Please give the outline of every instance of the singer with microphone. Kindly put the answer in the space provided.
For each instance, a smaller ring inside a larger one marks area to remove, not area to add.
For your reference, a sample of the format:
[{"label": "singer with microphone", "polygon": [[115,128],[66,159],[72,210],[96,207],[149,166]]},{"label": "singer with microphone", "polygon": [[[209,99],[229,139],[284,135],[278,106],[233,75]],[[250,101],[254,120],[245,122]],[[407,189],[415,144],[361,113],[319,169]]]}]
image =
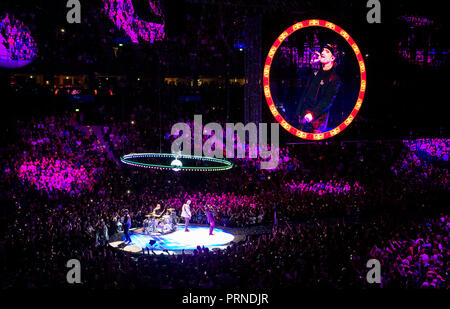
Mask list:
[{"label": "singer with microphone", "polygon": [[321,52],[316,52],[311,62],[312,63],[320,62],[321,66],[319,70],[312,73],[308,79],[301,99],[296,110],[296,119],[298,119],[301,131],[312,133],[321,133],[327,131],[329,112],[333,104],[341,84],[341,79],[336,73],[335,69],[338,64],[338,53],[337,46],[332,44],[326,44],[321,48]]},{"label": "singer with microphone", "polygon": [[209,235],[214,235],[213,233],[215,225],[215,219],[214,221],[215,212],[215,208],[214,206],[210,204],[206,204],[204,208],[204,211],[207,218],[207,220],[210,226],[209,231]]}]

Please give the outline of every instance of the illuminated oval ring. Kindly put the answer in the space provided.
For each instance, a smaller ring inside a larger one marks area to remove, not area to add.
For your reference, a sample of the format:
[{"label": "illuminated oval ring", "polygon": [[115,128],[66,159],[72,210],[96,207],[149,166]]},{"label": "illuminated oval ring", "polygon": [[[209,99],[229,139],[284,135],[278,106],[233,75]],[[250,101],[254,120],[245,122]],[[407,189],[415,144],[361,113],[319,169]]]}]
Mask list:
[{"label": "illuminated oval ring", "polygon": [[[120,158],[120,161],[125,164],[137,167],[153,169],[162,170],[171,170],[178,169],[181,171],[221,171],[231,169],[233,166],[233,164],[227,160],[209,157],[187,155],[168,153],[130,153]],[[205,167],[189,166],[178,166],[153,164],[139,162],[132,160],[138,158],[168,158],[170,157],[176,159],[190,159],[211,162],[221,164],[220,166],[209,166]]]},{"label": "illuminated oval ring", "polygon": [[[270,49],[265,64],[263,74],[263,85],[264,95],[270,110],[274,117],[283,128],[292,134],[303,139],[312,140],[320,140],[332,137],[344,130],[354,119],[359,111],[362,104],[366,88],[366,71],[364,61],[360,51],[357,45],[347,32],[338,26],[330,22],[316,19],[299,22],[286,29],[276,40]],[[297,129],[288,123],[279,113],[273,101],[271,94],[269,81],[270,75],[270,70],[273,58],[278,48],[287,37],[296,31],[308,27],[323,27],[331,30],[337,33],[346,40],[353,50],[358,61],[360,72],[360,88],[358,98],[354,107],[350,114],[340,125],[329,131],[321,133],[308,133]]]}]

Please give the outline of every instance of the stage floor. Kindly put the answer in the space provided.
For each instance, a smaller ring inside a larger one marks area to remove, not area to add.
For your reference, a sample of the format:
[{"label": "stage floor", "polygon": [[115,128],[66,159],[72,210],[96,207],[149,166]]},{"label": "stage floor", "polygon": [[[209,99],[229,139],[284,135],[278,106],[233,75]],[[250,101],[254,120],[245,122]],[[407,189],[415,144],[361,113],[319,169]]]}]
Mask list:
[{"label": "stage floor", "polygon": [[232,241],[236,241],[234,234],[221,228],[215,228],[213,234],[214,235],[209,235],[209,226],[189,226],[189,232],[184,232],[184,225],[178,225],[176,231],[168,234],[156,236],[145,235],[138,232],[131,231],[130,236],[132,242],[125,246],[123,233],[111,240],[110,245],[121,250],[133,253],[142,253],[142,250],[147,248],[156,252],[161,252],[165,250],[171,253],[181,253],[182,250],[191,251],[197,249],[197,246],[206,247],[209,249],[225,249]]}]

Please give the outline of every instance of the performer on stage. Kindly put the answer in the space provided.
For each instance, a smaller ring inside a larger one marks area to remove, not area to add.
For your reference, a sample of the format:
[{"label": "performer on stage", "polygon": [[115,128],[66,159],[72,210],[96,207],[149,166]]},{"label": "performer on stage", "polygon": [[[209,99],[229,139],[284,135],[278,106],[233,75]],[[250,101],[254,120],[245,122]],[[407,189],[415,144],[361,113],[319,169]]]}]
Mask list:
[{"label": "performer on stage", "polygon": [[157,231],[159,222],[165,210],[163,209],[161,209],[161,205],[162,204],[158,203],[151,213],[151,217],[149,226],[149,230],[152,232],[156,232]]},{"label": "performer on stage", "polygon": [[143,233],[146,234],[150,234],[150,225],[151,221],[150,219],[151,215],[147,215],[144,217],[146,217],[144,221],[143,222]]},{"label": "performer on stage", "polygon": [[173,226],[174,226],[174,229],[176,229],[176,227],[179,221],[179,219],[176,213],[175,208],[169,208],[168,210],[170,214],[169,214],[171,218]]},{"label": "performer on stage", "polygon": [[159,202],[153,210],[152,215],[155,218],[160,218],[163,214],[166,211],[163,209],[161,209],[161,206]]},{"label": "performer on stage", "polygon": [[321,133],[326,131],[328,123],[330,109],[333,104],[341,84],[341,79],[337,74],[335,68],[338,64],[337,59],[339,55],[336,45],[331,44],[327,44],[322,47],[322,53],[316,53],[317,58],[312,60],[312,63],[320,61],[322,66],[319,71],[313,72],[308,79],[306,87],[303,94],[303,98],[297,108],[296,114],[302,131],[314,133]]},{"label": "performer on stage", "polygon": [[182,216],[185,220],[185,232],[189,232],[188,228],[189,222],[190,219],[192,215],[191,214],[190,208],[191,200],[187,200],[185,204],[183,204],[182,209],[181,218]]},{"label": "performer on stage", "polygon": [[208,204],[207,203],[204,209],[208,222],[210,226],[209,233],[209,235],[213,235],[213,231],[215,226],[214,214],[215,209],[212,205]]},{"label": "performer on stage", "polygon": [[127,209],[124,210],[125,215],[123,218],[122,222],[125,236],[126,240],[126,242],[130,243],[131,241],[131,239],[129,235],[129,230],[131,227],[131,217],[130,217]]}]

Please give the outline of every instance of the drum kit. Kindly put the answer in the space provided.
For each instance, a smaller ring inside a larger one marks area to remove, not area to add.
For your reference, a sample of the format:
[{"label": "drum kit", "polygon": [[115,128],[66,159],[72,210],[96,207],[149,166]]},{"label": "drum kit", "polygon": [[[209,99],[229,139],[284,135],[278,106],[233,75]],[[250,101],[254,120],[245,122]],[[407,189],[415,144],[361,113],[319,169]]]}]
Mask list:
[{"label": "drum kit", "polygon": [[177,225],[179,220],[177,216],[174,208],[168,208],[164,215],[164,212],[159,215],[154,213],[145,215],[146,219],[143,222],[143,233],[148,235],[152,235],[165,234],[173,232],[177,229]]}]

